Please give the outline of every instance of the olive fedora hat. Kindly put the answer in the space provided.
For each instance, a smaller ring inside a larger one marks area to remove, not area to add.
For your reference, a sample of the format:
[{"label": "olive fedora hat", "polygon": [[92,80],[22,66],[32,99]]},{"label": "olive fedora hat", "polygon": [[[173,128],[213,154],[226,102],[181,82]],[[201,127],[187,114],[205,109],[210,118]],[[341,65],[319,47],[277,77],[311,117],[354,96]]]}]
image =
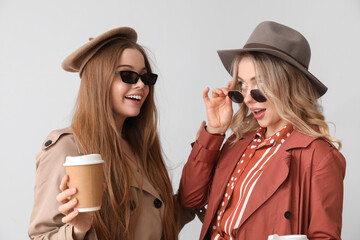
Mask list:
[{"label": "olive fedora hat", "polygon": [[127,39],[136,42],[137,40],[137,34],[135,30],[129,27],[120,27],[108,31],[94,38],[89,38],[89,41],[69,55],[62,63],[62,67],[65,71],[74,72],[79,72],[80,76],[81,76],[83,70],[86,65],[93,56],[104,46],[108,43],[113,41],[117,39]]},{"label": "olive fedora hat", "polygon": [[309,43],[303,35],[297,31],[284,25],[271,21],[266,21],[260,23],[253,31],[248,40],[242,49],[220,50],[217,51],[220,58],[224,66],[229,73],[232,74],[232,63],[235,57],[241,53],[246,52],[259,52],[266,53],[279,58],[287,62],[295,67],[305,74],[309,80],[316,89],[320,97],[327,91],[327,87],[312,74],[308,71],[311,55],[311,51]]}]

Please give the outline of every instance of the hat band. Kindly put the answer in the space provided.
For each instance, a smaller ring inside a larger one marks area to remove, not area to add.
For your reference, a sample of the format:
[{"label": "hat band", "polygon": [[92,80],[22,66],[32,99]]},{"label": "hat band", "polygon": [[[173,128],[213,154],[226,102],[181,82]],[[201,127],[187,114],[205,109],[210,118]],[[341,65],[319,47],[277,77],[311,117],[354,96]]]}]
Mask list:
[{"label": "hat band", "polygon": [[[306,66],[287,53],[283,51],[282,50],[269,45],[258,43],[247,43],[249,44],[245,44],[243,48],[245,49],[248,48],[265,48],[277,51],[282,53],[288,56],[292,59],[294,60],[305,68],[308,69],[308,66]],[[283,60],[285,60],[284,58]]]}]

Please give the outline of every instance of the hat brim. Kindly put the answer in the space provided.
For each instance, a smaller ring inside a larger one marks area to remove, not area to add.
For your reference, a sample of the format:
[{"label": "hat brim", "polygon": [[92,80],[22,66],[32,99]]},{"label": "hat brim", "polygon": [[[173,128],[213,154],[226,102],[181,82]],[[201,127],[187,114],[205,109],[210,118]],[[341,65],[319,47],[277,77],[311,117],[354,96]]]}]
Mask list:
[{"label": "hat brim", "polygon": [[266,53],[279,58],[287,62],[295,67],[305,74],[309,80],[317,90],[318,94],[319,92],[319,97],[325,94],[328,88],[319,80],[312,74],[301,64],[288,55],[282,52],[273,49],[263,48],[245,48],[241,49],[221,50],[217,51],[220,58],[225,68],[229,73],[231,76],[232,74],[231,69],[234,58],[241,53],[246,52],[259,52]]},{"label": "hat brim", "polygon": [[62,68],[66,71],[73,72],[77,72],[81,73],[86,64],[96,53],[96,52],[106,44],[116,39],[121,38],[125,38],[131,40],[135,42],[137,41],[137,34],[135,30],[129,27],[120,27],[108,31],[92,39],[88,42],[75,51],[66,58],[64,60],[62,63]]}]

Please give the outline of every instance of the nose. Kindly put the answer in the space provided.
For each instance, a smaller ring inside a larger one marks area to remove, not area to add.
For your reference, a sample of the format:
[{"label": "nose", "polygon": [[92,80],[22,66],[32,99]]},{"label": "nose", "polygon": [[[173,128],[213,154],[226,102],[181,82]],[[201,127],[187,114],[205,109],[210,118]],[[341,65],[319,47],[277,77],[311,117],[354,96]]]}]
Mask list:
[{"label": "nose", "polygon": [[250,93],[251,89],[247,89],[246,93],[244,95],[244,102],[247,106],[248,105],[253,102],[255,101],[252,97]]},{"label": "nose", "polygon": [[134,83],[134,87],[137,88],[139,88],[140,89],[145,87],[145,85],[141,79],[140,77],[135,85]]}]

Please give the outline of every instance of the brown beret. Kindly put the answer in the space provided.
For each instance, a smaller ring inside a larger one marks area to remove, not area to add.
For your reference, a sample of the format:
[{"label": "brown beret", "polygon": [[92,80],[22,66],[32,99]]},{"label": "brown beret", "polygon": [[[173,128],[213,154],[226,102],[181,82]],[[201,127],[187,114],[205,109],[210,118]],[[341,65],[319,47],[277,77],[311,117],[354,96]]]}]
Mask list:
[{"label": "brown beret", "polygon": [[80,76],[81,76],[83,69],[89,60],[106,44],[116,39],[121,38],[125,38],[131,40],[135,42],[137,41],[137,34],[135,30],[129,27],[120,27],[108,31],[94,38],[90,38],[89,41],[71,54],[62,62],[62,67],[65,71],[74,72],[79,72]]}]

